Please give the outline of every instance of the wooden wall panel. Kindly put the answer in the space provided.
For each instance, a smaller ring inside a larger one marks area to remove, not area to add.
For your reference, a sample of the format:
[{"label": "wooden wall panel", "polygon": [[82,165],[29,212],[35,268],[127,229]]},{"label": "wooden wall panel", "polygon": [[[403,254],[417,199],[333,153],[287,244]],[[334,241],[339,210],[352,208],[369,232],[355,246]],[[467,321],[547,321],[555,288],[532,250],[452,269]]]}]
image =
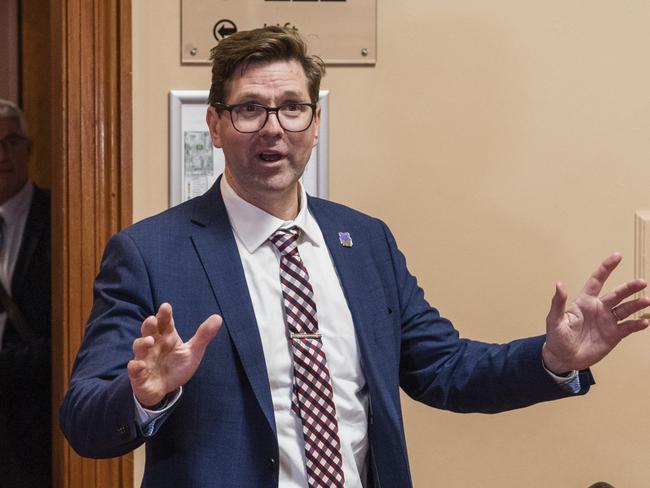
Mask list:
[{"label": "wooden wall panel", "polygon": [[0,98],[8,99],[20,105],[20,83],[19,68],[20,64],[19,53],[19,31],[18,27],[19,11],[19,0],[3,0],[0,4],[0,61],[2,68],[0,71]]},{"label": "wooden wall panel", "polygon": [[[131,0],[50,0],[53,61],[52,100],[53,266],[53,356],[53,385],[54,405],[59,406],[67,387],[71,368],[82,338],[84,324],[92,303],[92,285],[105,243],[110,235],[130,223],[132,214],[131,157]],[[133,484],[132,455],[121,458],[101,461],[81,458],[68,445],[59,430],[55,427],[53,453],[55,480],[54,486],[62,488],[131,488]],[[59,423],[55,412],[55,426]]]},{"label": "wooden wall panel", "polygon": [[51,37],[49,4],[40,0],[22,0],[21,15],[21,33],[22,105],[28,124],[28,130],[33,142],[30,164],[30,176],[40,187],[51,188],[51,121],[49,117],[49,110],[51,98],[51,86],[50,79],[52,67],[49,47]]}]

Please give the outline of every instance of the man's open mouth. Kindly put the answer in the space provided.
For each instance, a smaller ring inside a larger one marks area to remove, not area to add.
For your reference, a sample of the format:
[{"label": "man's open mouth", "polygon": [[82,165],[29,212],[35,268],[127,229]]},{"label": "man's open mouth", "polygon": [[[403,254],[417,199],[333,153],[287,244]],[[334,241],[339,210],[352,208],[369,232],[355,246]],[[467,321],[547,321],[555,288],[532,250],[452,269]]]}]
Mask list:
[{"label": "man's open mouth", "polygon": [[260,159],[261,159],[266,162],[274,162],[278,161],[283,157],[281,153],[275,152],[263,152],[259,154]]}]

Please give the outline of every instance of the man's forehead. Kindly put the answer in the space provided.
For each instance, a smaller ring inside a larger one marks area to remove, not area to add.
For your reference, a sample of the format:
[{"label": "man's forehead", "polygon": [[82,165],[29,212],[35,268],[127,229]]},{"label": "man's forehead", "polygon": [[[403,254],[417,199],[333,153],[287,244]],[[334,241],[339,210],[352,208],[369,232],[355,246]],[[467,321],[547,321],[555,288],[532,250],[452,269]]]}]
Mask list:
[{"label": "man's forehead", "polygon": [[283,67],[288,66],[295,69],[296,73],[301,73],[304,77],[304,69],[301,63],[297,59],[291,58],[285,59],[255,60],[242,62],[234,69],[231,79],[242,77],[251,71],[260,70],[269,70],[269,71]]},{"label": "man's forehead", "polygon": [[256,62],[248,63],[236,69],[226,85],[226,93],[231,96],[235,90],[238,96],[252,96],[260,93],[272,85],[281,88],[282,92],[290,96],[303,96],[309,92],[308,82],[302,65],[296,60],[278,60],[266,62]]},{"label": "man's forehead", "polygon": [[22,136],[26,136],[26,135],[21,128],[19,119],[15,117],[6,117],[0,116],[0,138],[3,138],[9,135],[14,134]]}]

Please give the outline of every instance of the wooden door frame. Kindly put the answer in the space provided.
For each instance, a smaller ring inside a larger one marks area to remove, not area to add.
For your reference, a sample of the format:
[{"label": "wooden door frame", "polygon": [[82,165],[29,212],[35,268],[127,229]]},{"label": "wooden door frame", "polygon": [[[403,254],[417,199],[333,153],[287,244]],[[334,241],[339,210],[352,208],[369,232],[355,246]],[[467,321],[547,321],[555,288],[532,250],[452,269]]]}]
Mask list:
[{"label": "wooden door frame", "polygon": [[70,371],[83,335],[84,324],[92,304],[92,285],[106,241],[112,234],[130,223],[132,218],[132,147],[131,0],[50,0],[50,14],[52,61],[51,104],[52,152],[52,262],[53,322],[52,339],[53,374],[53,486],[60,488],[131,488],[133,484],[133,455],[102,461],[82,458],[71,449],[58,428],[58,409],[68,384]]}]

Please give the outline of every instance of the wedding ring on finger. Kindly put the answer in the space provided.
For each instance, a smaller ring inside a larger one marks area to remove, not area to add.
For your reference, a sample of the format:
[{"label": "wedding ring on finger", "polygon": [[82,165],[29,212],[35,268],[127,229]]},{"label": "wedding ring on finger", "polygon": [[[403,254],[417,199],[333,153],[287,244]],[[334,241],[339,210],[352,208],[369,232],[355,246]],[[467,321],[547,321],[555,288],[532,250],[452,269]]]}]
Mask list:
[{"label": "wedding ring on finger", "polygon": [[610,309],[610,310],[612,314],[615,318],[617,322],[623,321],[621,320],[623,319],[619,317],[616,311],[616,307],[614,307]]}]

